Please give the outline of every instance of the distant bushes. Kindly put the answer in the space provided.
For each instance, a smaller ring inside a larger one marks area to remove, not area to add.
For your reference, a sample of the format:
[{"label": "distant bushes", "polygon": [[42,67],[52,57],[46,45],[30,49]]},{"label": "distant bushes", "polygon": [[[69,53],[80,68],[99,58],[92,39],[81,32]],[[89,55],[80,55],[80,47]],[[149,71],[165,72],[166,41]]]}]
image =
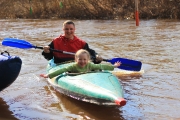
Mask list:
[{"label": "distant bushes", "polygon": [[[73,19],[134,19],[135,5],[135,0],[1,0],[0,3],[0,18],[31,18],[35,19],[44,18],[50,19],[48,18]],[[166,18],[175,19],[180,19],[180,0],[139,0],[139,15],[141,19],[157,19],[155,18],[164,19],[168,19]]]}]

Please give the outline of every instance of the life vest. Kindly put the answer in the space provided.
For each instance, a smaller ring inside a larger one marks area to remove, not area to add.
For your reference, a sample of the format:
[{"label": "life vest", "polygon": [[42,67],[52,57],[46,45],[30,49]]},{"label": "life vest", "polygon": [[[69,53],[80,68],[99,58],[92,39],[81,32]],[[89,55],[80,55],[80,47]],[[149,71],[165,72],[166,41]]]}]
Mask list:
[{"label": "life vest", "polygon": [[[66,38],[64,37],[66,36],[59,36],[59,37],[54,39],[53,41],[54,47],[54,49],[60,50],[68,52],[72,52],[74,53],[78,51],[79,49],[83,49],[86,43],[84,42],[86,41],[81,40],[75,36],[74,35],[74,39],[73,40],[69,40]],[[64,58],[74,58],[74,55],[70,55],[57,52],[53,52],[53,54],[55,57],[63,59]]]},{"label": "life vest", "polygon": [[0,91],[1,91],[7,87],[15,81],[18,76],[21,69],[22,62],[20,58],[16,56],[10,56],[8,52],[6,51],[4,52],[2,52],[0,56]]}]

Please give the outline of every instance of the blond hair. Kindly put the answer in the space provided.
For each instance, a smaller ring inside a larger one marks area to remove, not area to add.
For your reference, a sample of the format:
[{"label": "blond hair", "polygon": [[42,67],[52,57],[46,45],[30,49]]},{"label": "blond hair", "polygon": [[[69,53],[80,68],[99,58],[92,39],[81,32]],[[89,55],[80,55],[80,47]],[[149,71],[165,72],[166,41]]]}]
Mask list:
[{"label": "blond hair", "polygon": [[75,55],[75,60],[82,54],[86,54],[88,58],[88,62],[90,59],[90,55],[88,51],[83,49],[81,49],[77,51]]},{"label": "blond hair", "polygon": [[63,23],[63,27],[67,24],[72,24],[75,28],[75,25],[73,21],[71,20],[67,20]]}]

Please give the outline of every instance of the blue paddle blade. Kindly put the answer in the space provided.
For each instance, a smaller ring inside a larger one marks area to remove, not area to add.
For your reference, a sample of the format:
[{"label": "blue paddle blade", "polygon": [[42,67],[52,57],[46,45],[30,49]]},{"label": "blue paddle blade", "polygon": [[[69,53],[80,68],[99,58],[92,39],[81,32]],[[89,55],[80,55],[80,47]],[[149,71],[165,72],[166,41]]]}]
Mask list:
[{"label": "blue paddle blade", "polygon": [[2,45],[7,46],[19,48],[23,49],[36,48],[36,46],[34,46],[30,43],[24,40],[20,40],[15,38],[6,38],[2,41]]},{"label": "blue paddle blade", "polygon": [[114,58],[110,60],[104,60],[111,63],[112,64],[113,64],[118,61],[122,63],[121,64],[118,68],[131,71],[140,71],[141,69],[142,63],[139,61],[129,59],[123,58]]}]

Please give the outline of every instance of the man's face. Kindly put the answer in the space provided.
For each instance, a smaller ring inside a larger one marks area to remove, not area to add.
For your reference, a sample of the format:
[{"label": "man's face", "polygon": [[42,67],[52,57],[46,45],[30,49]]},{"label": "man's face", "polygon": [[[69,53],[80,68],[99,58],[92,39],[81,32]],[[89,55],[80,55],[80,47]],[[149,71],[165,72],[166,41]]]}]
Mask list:
[{"label": "man's face", "polygon": [[63,29],[64,31],[65,37],[71,39],[73,38],[75,31],[75,26],[72,24],[65,24]]}]

